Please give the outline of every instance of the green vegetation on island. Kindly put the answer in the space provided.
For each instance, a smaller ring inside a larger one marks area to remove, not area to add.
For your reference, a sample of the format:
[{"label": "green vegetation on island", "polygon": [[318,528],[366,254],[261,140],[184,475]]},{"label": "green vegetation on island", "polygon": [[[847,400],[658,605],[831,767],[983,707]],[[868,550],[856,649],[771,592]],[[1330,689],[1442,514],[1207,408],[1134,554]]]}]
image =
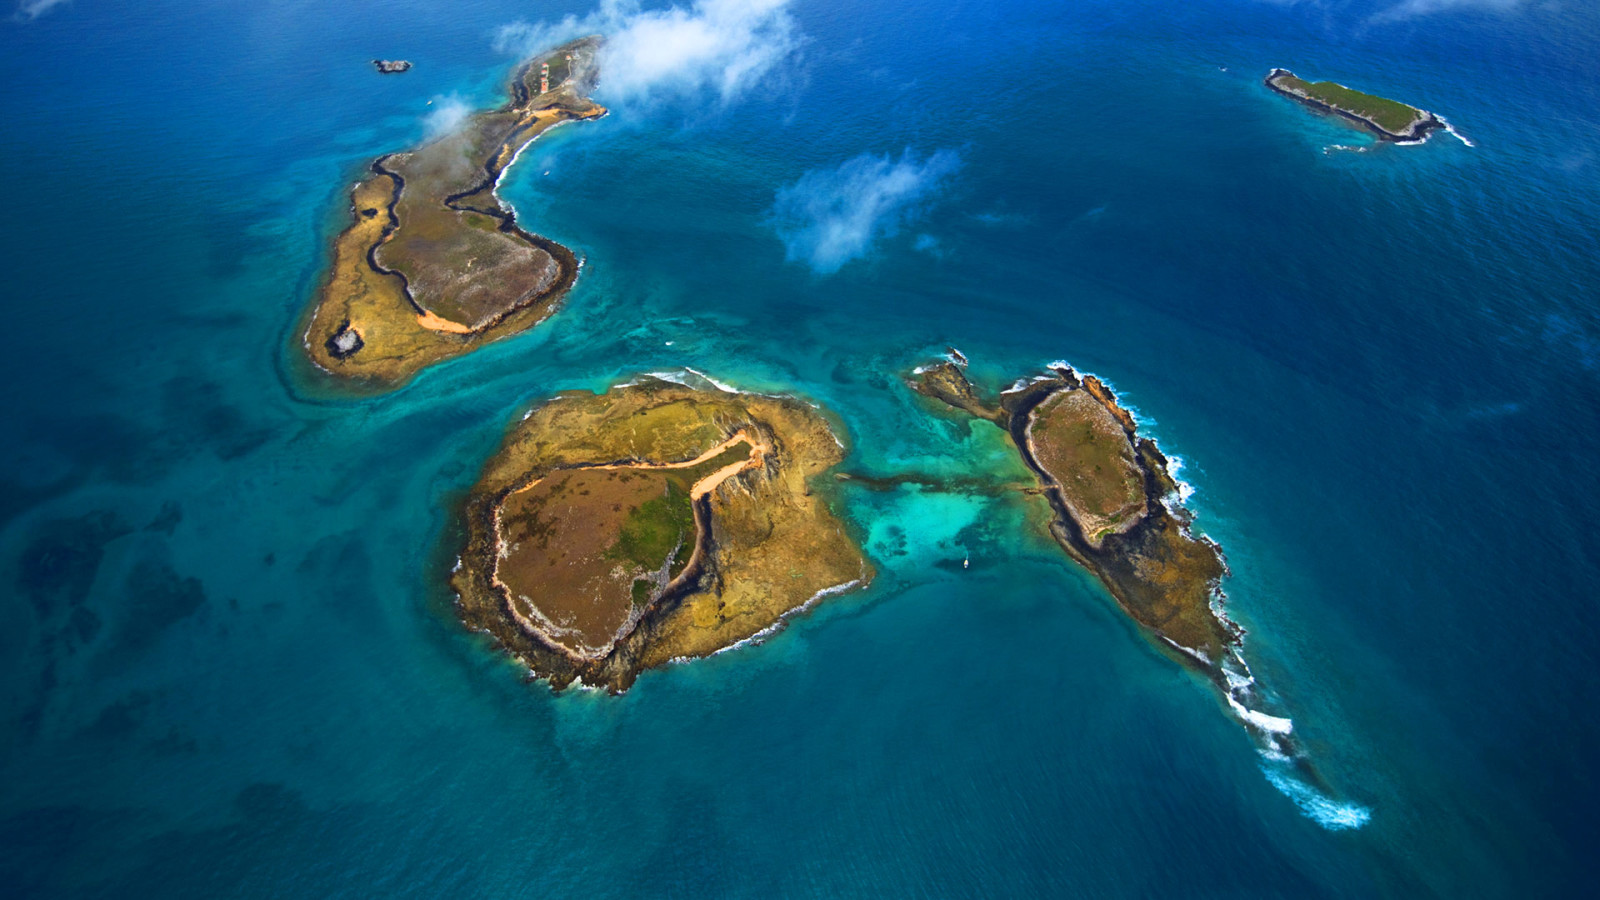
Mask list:
[{"label": "green vegetation on island", "polygon": [[1264,82],[1274,90],[1311,107],[1341,116],[1373,131],[1382,139],[1394,141],[1420,141],[1431,132],[1446,126],[1431,113],[1396,101],[1357,91],[1331,81],[1309,82],[1284,69],[1273,69]]},{"label": "green vegetation on island", "polygon": [[761,633],[816,598],[864,584],[872,574],[861,552],[811,483],[841,460],[844,452],[822,414],[809,405],[789,398],[744,394],[647,377],[599,395],[576,391],[555,396],[514,426],[465,503],[466,546],[453,579],[461,617],[471,627],[488,632],[535,673],[560,687],[574,681],[621,691],[643,670],[679,658],[707,655]]}]

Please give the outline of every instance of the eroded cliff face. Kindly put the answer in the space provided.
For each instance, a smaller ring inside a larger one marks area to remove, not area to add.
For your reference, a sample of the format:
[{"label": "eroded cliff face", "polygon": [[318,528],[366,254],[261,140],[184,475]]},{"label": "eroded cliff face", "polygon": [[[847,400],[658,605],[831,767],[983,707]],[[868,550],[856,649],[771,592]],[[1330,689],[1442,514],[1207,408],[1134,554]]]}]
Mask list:
[{"label": "eroded cliff face", "polygon": [[821,412],[793,398],[745,394],[646,377],[602,394],[575,392],[556,395],[513,426],[464,504],[466,545],[453,579],[461,617],[469,627],[491,633],[534,673],[559,687],[575,681],[622,691],[644,670],[677,658],[703,656],[756,636],[816,599],[866,584],[873,574],[859,548],[811,483],[841,461],[844,450]]},{"label": "eroded cliff face", "polygon": [[1126,613],[1215,681],[1222,679],[1222,663],[1239,642],[1240,630],[1219,611],[1220,581],[1227,569],[1218,545],[1189,531],[1189,515],[1177,503],[1166,459],[1152,440],[1138,435],[1136,422],[1101,381],[1062,366],[995,396],[984,397],[967,379],[959,363],[945,362],[919,368],[907,380],[917,392],[1006,429],[1026,465],[1033,471],[1055,513],[1050,530],[1065,551],[1099,578]]}]

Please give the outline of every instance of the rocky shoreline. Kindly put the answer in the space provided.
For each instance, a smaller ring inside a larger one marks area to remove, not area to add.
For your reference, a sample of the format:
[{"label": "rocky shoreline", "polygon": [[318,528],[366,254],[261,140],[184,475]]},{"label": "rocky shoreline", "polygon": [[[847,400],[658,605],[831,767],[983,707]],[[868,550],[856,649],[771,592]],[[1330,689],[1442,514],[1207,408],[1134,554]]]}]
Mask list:
[{"label": "rocky shoreline", "polygon": [[1292,71],[1275,67],[1264,79],[1264,84],[1272,90],[1311,108],[1338,116],[1372,132],[1381,140],[1397,143],[1418,143],[1425,140],[1433,132],[1446,129],[1447,125],[1431,112],[1411,107],[1417,115],[1404,131],[1394,131],[1384,127],[1371,117],[1333,105],[1284,84],[1287,79],[1298,78]]},{"label": "rocky shoreline", "polygon": [[[1168,460],[1152,439],[1138,435],[1137,423],[1103,382],[1091,375],[1081,375],[1063,362],[994,396],[979,391],[965,378],[965,358],[953,355],[948,361],[920,367],[905,380],[912,389],[947,407],[991,422],[1006,431],[1025,465],[1032,471],[1052,511],[1050,532],[1062,549],[1105,587],[1121,609],[1174,658],[1210,682],[1265,753],[1292,766],[1299,776],[1320,788],[1324,783],[1294,738],[1291,720],[1262,711],[1269,705],[1241,653],[1245,631],[1226,616],[1221,581],[1229,572],[1220,545],[1191,530],[1192,516],[1179,502],[1176,483],[1169,472]],[[1064,423],[1047,421],[1053,405],[1058,418],[1064,410],[1063,396],[1078,400],[1065,429],[1094,445],[1110,433],[1119,435],[1127,471],[1137,483],[1139,516],[1097,535],[1083,527],[1081,504],[1068,501],[1075,492],[1078,500],[1094,495],[1073,482],[1075,476],[1108,477],[1104,466],[1053,467],[1040,443],[1041,413],[1047,431]],[[1097,417],[1103,427],[1096,432],[1088,427]]]},{"label": "rocky shoreline", "polygon": [[[960,411],[992,422],[1006,431],[1026,466],[1033,472],[1054,513],[1050,531],[1065,552],[1098,578],[1126,613],[1213,682],[1226,687],[1223,662],[1233,656],[1244,633],[1220,611],[1220,581],[1228,571],[1219,545],[1190,531],[1190,514],[1175,502],[1176,485],[1168,472],[1168,461],[1153,440],[1138,435],[1136,423],[1103,382],[1062,365],[993,398],[981,396],[954,360],[920,368],[907,381],[914,390]],[[1071,473],[1053,472],[1041,459],[1036,413],[1052,399],[1076,392],[1098,405],[1126,442],[1128,476],[1135,480],[1139,504],[1134,516],[1098,534],[1086,530],[1083,510],[1072,502],[1071,489],[1062,481]]]}]

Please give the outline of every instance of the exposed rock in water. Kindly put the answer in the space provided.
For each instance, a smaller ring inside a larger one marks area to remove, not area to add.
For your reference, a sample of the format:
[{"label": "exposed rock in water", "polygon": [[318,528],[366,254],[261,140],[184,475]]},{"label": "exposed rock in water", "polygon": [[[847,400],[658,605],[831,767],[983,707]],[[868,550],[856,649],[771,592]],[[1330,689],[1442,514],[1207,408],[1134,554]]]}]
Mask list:
[{"label": "exposed rock in water", "polygon": [[402,73],[408,70],[412,67],[412,62],[405,60],[391,60],[373,59],[372,63],[378,72],[384,74],[393,74]]}]

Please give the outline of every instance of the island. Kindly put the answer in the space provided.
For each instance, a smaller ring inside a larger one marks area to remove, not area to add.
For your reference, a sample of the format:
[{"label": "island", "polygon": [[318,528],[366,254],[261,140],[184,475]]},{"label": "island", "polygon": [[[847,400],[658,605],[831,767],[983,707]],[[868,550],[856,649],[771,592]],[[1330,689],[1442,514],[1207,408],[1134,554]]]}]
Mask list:
[{"label": "island", "polygon": [[380,74],[396,74],[405,72],[412,68],[412,63],[407,60],[393,60],[373,59],[372,64]]},{"label": "island", "polygon": [[1139,436],[1134,419],[1100,380],[1061,364],[996,396],[983,396],[965,376],[963,358],[918,367],[907,380],[914,390],[960,412],[993,423],[1008,433],[1026,466],[1033,472],[1054,513],[1050,531],[1062,548],[1101,582],[1127,614],[1204,675],[1227,689],[1226,665],[1245,672],[1236,652],[1243,632],[1220,611],[1220,580],[1227,571],[1219,546],[1190,530],[1191,517],[1178,501],[1166,458],[1151,439]]},{"label": "island", "polygon": [[462,505],[465,546],[452,577],[460,617],[468,627],[487,633],[539,677],[560,688],[576,682],[620,693],[644,670],[678,659],[701,657],[769,634],[789,615],[823,598],[866,585],[874,575],[860,549],[814,486],[845,454],[824,412],[796,398],[731,391],[692,372],[682,376],[647,375],[599,394],[580,391],[561,393],[530,411],[513,426]]},{"label": "island", "polygon": [[1275,67],[1265,79],[1265,84],[1273,90],[1312,108],[1339,116],[1375,133],[1380,140],[1402,143],[1416,143],[1424,140],[1434,131],[1447,128],[1446,124],[1432,113],[1388,99],[1356,91],[1331,81],[1307,82],[1288,70]]},{"label": "island", "polygon": [[595,60],[599,37],[577,40],[520,66],[510,82],[511,101],[499,109],[470,115],[459,127],[410,151],[383,156],[370,165],[370,175],[351,190],[353,223],[334,240],[330,267],[296,331],[305,358],[319,370],[341,379],[381,388],[397,387],[428,365],[467,353],[490,341],[528,329],[547,317],[576,279],[581,262],[569,248],[519,228],[512,211],[501,202],[495,190],[501,176],[527,143],[561,122],[597,118],[607,111],[586,97],[597,79]]}]

